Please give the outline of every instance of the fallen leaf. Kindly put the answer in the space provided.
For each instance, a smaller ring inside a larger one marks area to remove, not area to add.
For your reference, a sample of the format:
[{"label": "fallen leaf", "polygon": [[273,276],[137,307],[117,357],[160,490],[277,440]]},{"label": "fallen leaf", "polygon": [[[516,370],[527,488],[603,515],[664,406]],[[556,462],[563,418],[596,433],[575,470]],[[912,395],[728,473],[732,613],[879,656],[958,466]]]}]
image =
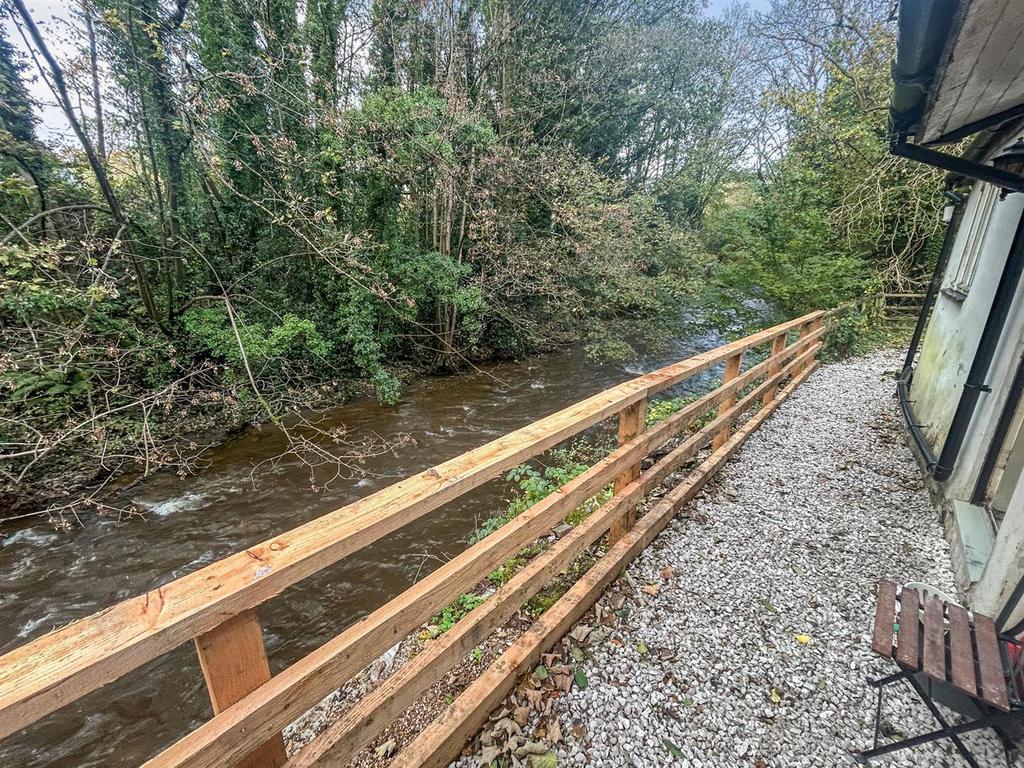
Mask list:
[{"label": "fallen leaf", "polygon": [[577,625],[569,634],[570,637],[580,644],[586,642],[588,636],[591,632],[593,628],[587,625]]},{"label": "fallen leaf", "polygon": [[794,636],[798,643],[804,644],[812,643],[812,638],[805,634],[798,634]]},{"label": "fallen leaf", "polygon": [[576,686],[582,690],[588,688],[589,682],[585,670],[581,667],[577,666],[574,675],[574,679]]},{"label": "fallen leaf", "polygon": [[663,737],[662,742],[671,755],[679,759],[683,759],[685,757],[681,749],[668,739]]},{"label": "fallen leaf", "polygon": [[550,752],[549,751],[548,747],[540,741],[531,741],[525,743],[519,750],[523,755],[528,755],[542,756]]},{"label": "fallen leaf", "polygon": [[503,718],[496,722],[493,729],[496,733],[503,733],[508,737],[518,736],[522,734],[522,729],[512,718]]},{"label": "fallen leaf", "polygon": [[670,566],[665,566],[660,572],[660,578],[666,581],[671,580],[674,576],[674,569]]},{"label": "fallen leaf", "polygon": [[553,675],[551,679],[555,690],[564,691],[569,691],[571,687],[573,676],[570,674],[559,674],[557,675]]},{"label": "fallen leaf", "polygon": [[649,650],[645,643],[641,641],[641,642],[637,643],[636,648],[637,652],[642,655],[646,655],[649,651]]},{"label": "fallen leaf", "polygon": [[500,750],[496,747],[492,746],[488,746],[481,751],[478,757],[478,765],[482,768],[487,768],[497,761],[501,754]]},{"label": "fallen leaf", "polygon": [[577,662],[583,661],[585,655],[582,649],[578,646],[573,646],[570,650],[570,655],[573,660]]},{"label": "fallen leaf", "polygon": [[557,768],[558,764],[557,756],[553,751],[549,751],[540,755],[532,755],[530,762],[531,768]]},{"label": "fallen leaf", "polygon": [[564,740],[563,737],[560,724],[557,719],[553,719],[548,724],[546,732],[546,738],[549,743],[553,745],[556,745]]},{"label": "fallen leaf", "polygon": [[777,610],[769,600],[765,598],[766,599],[761,599],[761,604],[764,609],[772,613],[777,613]]},{"label": "fallen leaf", "polygon": [[533,672],[533,677],[538,680],[542,681],[547,679],[549,676],[549,672],[547,668],[543,665],[538,665]]},{"label": "fallen leaf", "polygon": [[529,707],[521,706],[523,707],[516,707],[513,713],[513,717],[516,723],[520,726],[525,726],[529,719],[530,711]]},{"label": "fallen leaf", "polygon": [[373,750],[378,758],[385,758],[390,756],[394,751],[397,745],[396,739],[389,739],[389,740],[381,744]]},{"label": "fallen leaf", "polygon": [[605,641],[611,633],[610,629],[606,627],[599,627],[592,632],[588,637],[588,644],[595,645],[599,645]]},{"label": "fallen leaf", "polygon": [[536,689],[527,689],[522,692],[525,697],[535,709],[539,709],[541,706],[543,701],[544,695],[543,691]]},{"label": "fallen leaf", "polygon": [[656,584],[647,584],[642,587],[642,591],[652,596],[657,596],[660,591],[660,586]]},{"label": "fallen leaf", "polygon": [[780,704],[782,701],[782,697],[780,693],[773,687],[770,693],[770,700],[775,704]]}]

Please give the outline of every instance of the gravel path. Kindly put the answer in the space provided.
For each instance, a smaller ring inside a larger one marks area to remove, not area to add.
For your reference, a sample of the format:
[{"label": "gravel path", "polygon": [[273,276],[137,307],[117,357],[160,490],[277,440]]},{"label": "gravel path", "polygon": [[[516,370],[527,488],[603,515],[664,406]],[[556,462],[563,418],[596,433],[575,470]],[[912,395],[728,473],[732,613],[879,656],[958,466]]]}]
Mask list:
[{"label": "gravel path", "polygon": [[[628,593],[625,612],[610,640],[590,647],[582,664],[590,684],[555,699],[551,716],[558,719],[565,739],[557,748],[560,766],[751,766],[757,768],[853,765],[851,753],[870,744],[873,703],[863,678],[891,671],[868,651],[875,582],[880,578],[924,581],[952,592],[952,575],[947,545],[914,461],[902,438],[893,389],[899,355],[888,351],[821,368],[766,422],[710,488],[633,563],[618,590]],[[932,727],[930,716],[907,688],[888,698],[886,722],[892,733],[916,733]],[[933,745],[876,761],[881,766],[964,766],[949,746]],[[984,732],[967,738],[983,766],[1006,765],[996,739]]]}]

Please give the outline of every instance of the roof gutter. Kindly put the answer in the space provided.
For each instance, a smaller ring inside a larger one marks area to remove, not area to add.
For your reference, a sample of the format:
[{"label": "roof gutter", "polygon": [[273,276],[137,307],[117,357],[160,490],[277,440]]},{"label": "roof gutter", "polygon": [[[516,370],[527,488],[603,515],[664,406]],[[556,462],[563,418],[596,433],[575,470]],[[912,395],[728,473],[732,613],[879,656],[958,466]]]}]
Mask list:
[{"label": "roof gutter", "polygon": [[906,136],[917,132],[926,107],[940,60],[950,38],[953,26],[950,21],[958,16],[959,0],[901,0],[898,16],[898,44],[896,57],[892,68],[893,88],[890,107],[891,132],[893,136]]}]

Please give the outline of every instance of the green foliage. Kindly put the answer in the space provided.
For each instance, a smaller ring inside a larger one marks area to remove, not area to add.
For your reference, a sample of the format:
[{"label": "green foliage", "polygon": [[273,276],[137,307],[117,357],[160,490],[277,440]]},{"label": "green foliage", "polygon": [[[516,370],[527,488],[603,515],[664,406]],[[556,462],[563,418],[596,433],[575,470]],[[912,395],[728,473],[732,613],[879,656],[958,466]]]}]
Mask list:
[{"label": "green foliage", "polygon": [[[743,13],[730,22],[707,18],[699,0],[554,2],[496,9],[487,4],[270,0],[261,4],[230,1],[87,0],[81,8],[94,25],[96,61],[87,53],[68,76],[75,110],[96,152],[103,139],[89,87],[91,65],[101,73],[108,124],[118,132],[99,159],[110,182],[106,190],[81,150],[53,152],[37,136],[24,59],[0,36],[0,215],[13,226],[0,250],[0,329],[5,350],[2,415],[18,425],[7,447],[40,440],[44,454],[2,469],[13,479],[30,463],[42,487],[52,463],[115,453],[145,471],[172,462],[187,413],[189,427],[280,418],[310,394],[352,381],[370,387],[382,403],[395,403],[409,373],[463,370],[476,361],[519,356],[581,341],[595,358],[628,358],[666,338],[702,291],[732,324],[754,295],[785,315],[837,303],[920,273],[934,258],[933,177],[887,155],[885,116],[891,43],[881,25],[851,10],[814,49],[815,82],[760,77],[749,65],[753,48]],[[519,469],[511,508],[479,531],[484,535],[582,470],[585,461],[556,459],[548,469]],[[787,143],[754,173],[750,148],[775,135]],[[763,22],[786,10],[801,23],[801,0],[779,0]],[[765,80],[774,85],[755,106],[747,95]],[[779,131],[759,119],[764,111],[781,117]],[[18,479],[7,488],[13,497],[25,495]],[[569,517],[580,520],[600,495]],[[367,38],[351,49],[353,28]]]},{"label": "green foliage", "polygon": [[438,614],[431,618],[431,624],[436,625],[438,629],[438,634],[443,634],[449,630],[459,621],[484,602],[484,597],[471,593],[467,593],[459,596],[454,602],[447,606]]},{"label": "green foliage", "polygon": [[696,397],[676,397],[657,400],[649,404],[646,414],[645,423],[648,427],[660,421],[662,421],[694,401]]},{"label": "green foliage", "polygon": [[[887,118],[893,38],[880,21],[861,11],[831,31],[830,52],[821,65],[819,88],[797,81],[766,94],[769,107],[779,111],[793,131],[785,153],[760,175],[735,173],[705,219],[705,241],[718,258],[715,283],[742,296],[760,295],[791,316],[815,309],[833,307],[883,289],[906,288],[908,281],[923,279],[934,264],[941,185],[938,172],[890,155]],[[798,24],[812,12],[798,0],[781,1],[768,17],[775,25]]]},{"label": "green foliage", "polygon": [[226,311],[222,308],[192,308],[182,316],[182,322],[196,353],[227,364],[231,377],[237,380],[246,379],[245,368],[247,364],[261,379],[287,376],[308,371],[324,363],[330,353],[330,347],[320,334],[312,321],[286,313],[279,323],[269,327],[259,323],[237,322],[237,335],[231,325]]},{"label": "green foliage", "polygon": [[544,551],[547,547],[546,542],[540,541],[526,547],[516,555],[508,559],[489,574],[486,578],[496,589],[505,584],[534,557]]}]

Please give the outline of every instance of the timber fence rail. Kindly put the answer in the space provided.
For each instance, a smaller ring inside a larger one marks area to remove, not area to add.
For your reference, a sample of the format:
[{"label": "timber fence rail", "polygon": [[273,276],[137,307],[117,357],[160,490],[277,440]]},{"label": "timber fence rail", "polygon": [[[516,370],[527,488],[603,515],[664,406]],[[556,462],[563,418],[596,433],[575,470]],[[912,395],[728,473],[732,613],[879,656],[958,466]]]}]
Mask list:
[{"label": "timber fence rail", "polygon": [[[832,312],[813,312],[623,383],[271,539],[26,644],[0,657],[0,740],[190,640],[194,641],[215,716],[144,764],[146,768],[267,768],[344,764],[534,595],[608,532],[608,551],[443,713],[396,756],[393,766],[442,766],[455,757],[526,670],[570,629],[615,577],[742,444],[750,433],[814,370]],[[618,448],[572,480],[277,675],[271,676],[257,607],[298,582],[609,417],[618,419]],[[613,497],[527,564],[513,578],[360,701],[340,719],[289,760],[280,731],[441,610],[610,484]],[[659,422],[646,426],[645,415],[651,397],[724,362],[722,384]],[[701,461],[637,521],[633,513],[644,497],[693,458]],[[641,469],[644,458],[677,436],[681,440],[647,469]],[[743,357],[757,347],[764,359],[743,371]]]}]

